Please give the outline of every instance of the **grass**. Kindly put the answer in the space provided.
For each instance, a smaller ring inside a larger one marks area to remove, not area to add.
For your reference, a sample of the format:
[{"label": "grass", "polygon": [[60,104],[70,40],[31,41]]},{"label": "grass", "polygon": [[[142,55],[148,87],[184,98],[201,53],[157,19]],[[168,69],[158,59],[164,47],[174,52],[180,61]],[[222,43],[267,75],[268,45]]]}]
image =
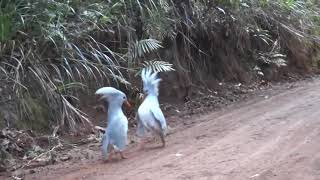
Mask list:
[{"label": "grass", "polygon": [[50,128],[57,125],[66,126],[75,131],[78,122],[90,122],[87,116],[78,107],[82,94],[92,94],[95,89],[103,85],[119,85],[124,86],[128,89],[134,89],[133,78],[143,67],[150,67],[158,71],[172,71],[174,66],[177,75],[193,80],[187,83],[199,83],[211,78],[222,80],[241,81],[248,81],[259,74],[267,66],[308,68],[310,59],[304,58],[314,55],[306,53],[319,42],[320,23],[319,18],[319,5],[314,1],[300,1],[292,0],[270,1],[263,0],[255,1],[234,0],[230,1],[195,1],[191,0],[180,3],[170,0],[148,1],[132,0],[128,1],[118,0],[105,1],[101,0],[90,0],[86,1],[74,0],[43,0],[39,1],[31,0],[0,0],[0,84],[6,84],[5,92],[9,94],[11,98],[3,97],[0,102],[12,101],[13,111],[19,114],[18,121],[25,121],[21,124],[31,124],[27,122],[41,122],[39,128]]}]

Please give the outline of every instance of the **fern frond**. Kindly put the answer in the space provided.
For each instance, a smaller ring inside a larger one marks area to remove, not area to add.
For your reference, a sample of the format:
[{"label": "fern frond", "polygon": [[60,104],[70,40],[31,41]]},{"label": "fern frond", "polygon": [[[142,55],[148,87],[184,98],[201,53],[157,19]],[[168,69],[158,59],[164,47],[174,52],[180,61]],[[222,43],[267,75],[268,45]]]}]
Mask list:
[{"label": "fern frond", "polygon": [[157,40],[153,39],[142,39],[144,40],[137,41],[134,45],[133,50],[134,48],[134,56],[136,59],[137,55],[139,57],[141,57],[146,54],[159,49],[160,48],[162,48],[161,42]]},{"label": "fern frond", "polygon": [[258,60],[264,63],[269,64],[273,64],[279,67],[283,66],[287,66],[286,56],[287,57],[285,54],[283,54],[276,52],[268,52],[266,53],[259,53],[259,56]]},{"label": "fern frond", "polygon": [[149,68],[153,70],[155,72],[163,72],[172,71],[176,70],[172,67],[173,65],[167,62],[163,61],[147,61],[143,63],[144,68],[148,69]]},{"label": "fern frond", "polygon": [[154,72],[162,72],[175,71],[174,67],[173,69],[173,64],[167,63],[169,62],[161,61],[147,61],[143,63],[142,62],[142,67],[138,69],[138,70],[135,75],[136,76],[137,76],[141,73],[143,69],[150,69]]}]

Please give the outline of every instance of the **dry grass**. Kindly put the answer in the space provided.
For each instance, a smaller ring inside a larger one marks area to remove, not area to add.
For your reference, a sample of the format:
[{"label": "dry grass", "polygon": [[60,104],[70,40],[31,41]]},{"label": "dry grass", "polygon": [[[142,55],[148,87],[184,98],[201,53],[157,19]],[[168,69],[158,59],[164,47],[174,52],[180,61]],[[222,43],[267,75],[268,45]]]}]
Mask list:
[{"label": "dry grass", "polygon": [[6,85],[3,91],[11,96],[1,98],[2,106],[6,106],[9,100],[14,113],[18,115],[17,119],[25,124],[36,124],[42,120],[48,129],[58,124],[75,130],[78,122],[90,122],[87,116],[78,108],[80,94],[91,94],[96,87],[108,84],[123,86],[130,90],[135,88],[135,79],[133,75],[137,74],[141,68],[147,66],[159,71],[171,71],[174,65],[178,81],[173,83],[183,88],[188,88],[195,83],[205,83],[211,79],[248,82],[264,72],[266,68],[274,67],[281,69],[285,66],[296,68],[303,72],[310,71],[313,43],[319,43],[319,7],[312,1],[220,1],[173,1],[169,0],[125,1],[114,0],[110,1],[92,0],[84,2],[79,0],[65,1],[30,1],[24,0],[14,1],[0,0],[0,84]]}]

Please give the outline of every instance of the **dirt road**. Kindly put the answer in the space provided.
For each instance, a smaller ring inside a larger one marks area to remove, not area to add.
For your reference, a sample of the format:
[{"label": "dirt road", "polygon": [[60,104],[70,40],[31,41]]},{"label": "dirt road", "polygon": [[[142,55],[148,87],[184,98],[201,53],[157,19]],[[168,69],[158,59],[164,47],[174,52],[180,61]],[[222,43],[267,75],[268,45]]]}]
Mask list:
[{"label": "dirt road", "polygon": [[227,108],[221,111],[202,116],[196,120],[192,126],[178,129],[167,138],[167,146],[163,149],[155,149],[139,150],[133,146],[128,154],[129,159],[103,164],[97,159],[91,162],[79,164],[75,163],[59,167],[46,168],[42,172],[27,176],[27,179],[114,179],[141,180],[150,179],[172,179],[239,180],[243,179],[302,180],[320,179],[320,80],[314,81],[267,98],[254,99],[236,106]]}]

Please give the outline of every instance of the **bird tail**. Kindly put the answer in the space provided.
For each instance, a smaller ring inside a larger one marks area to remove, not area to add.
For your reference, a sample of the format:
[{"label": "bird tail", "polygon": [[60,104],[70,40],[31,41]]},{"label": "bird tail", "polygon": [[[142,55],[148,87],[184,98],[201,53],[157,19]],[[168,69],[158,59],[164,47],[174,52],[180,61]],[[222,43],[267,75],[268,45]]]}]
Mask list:
[{"label": "bird tail", "polygon": [[108,152],[109,146],[109,139],[107,134],[106,132],[103,136],[102,141],[102,155],[103,159],[105,159],[109,156],[108,155],[109,150]]}]

